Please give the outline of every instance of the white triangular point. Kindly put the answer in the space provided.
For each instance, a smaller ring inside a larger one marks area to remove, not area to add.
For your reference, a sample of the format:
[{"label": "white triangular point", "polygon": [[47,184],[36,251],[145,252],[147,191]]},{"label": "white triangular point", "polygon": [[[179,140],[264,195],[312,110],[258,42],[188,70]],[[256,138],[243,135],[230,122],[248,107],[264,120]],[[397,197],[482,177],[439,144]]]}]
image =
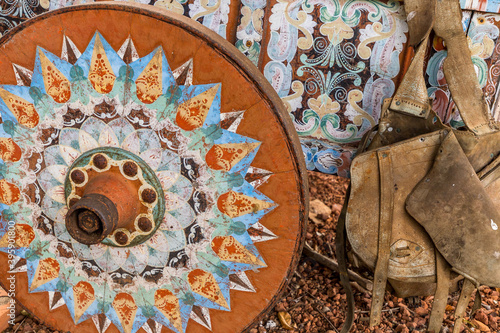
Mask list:
[{"label": "white triangular point", "polygon": [[9,261],[9,268],[12,268],[7,272],[10,273],[14,273],[27,272],[27,267],[26,263],[22,264],[19,264],[19,263],[22,258],[14,255],[14,257],[10,263]]},{"label": "white triangular point", "polygon": [[64,300],[59,292],[50,291],[48,292],[49,298],[49,310],[51,310],[51,311],[64,305],[65,305],[65,301]]},{"label": "white triangular point", "polygon": [[243,118],[244,114],[245,111],[235,111],[233,112],[222,113],[221,116],[221,127],[231,132],[235,133]]},{"label": "white triangular point", "polygon": [[229,275],[230,285],[230,289],[235,290],[249,292],[255,292],[255,289],[246,275],[245,272],[241,272]]},{"label": "white triangular point", "polygon": [[63,43],[61,55],[61,59],[66,60],[64,61],[70,62],[69,55],[69,51],[70,51],[74,54],[76,59],[78,59],[81,55],[81,53],[73,42],[69,37],[65,36],[64,35],[63,42]]},{"label": "white triangular point", "polygon": [[179,85],[190,86],[193,84],[193,61],[194,60],[190,59],[173,71],[173,75],[175,80],[176,80],[185,73],[185,78],[184,82],[177,82]]},{"label": "white triangular point", "polygon": [[276,236],[276,235],[264,226],[261,223],[257,222],[248,229],[248,232],[252,241],[255,243],[256,242],[261,242],[271,240],[279,237]]},{"label": "white triangular point", "polygon": [[146,333],[161,333],[163,325],[151,319],[149,319],[142,327]]},{"label": "white triangular point", "polygon": [[31,82],[33,72],[26,68],[16,64],[12,64],[14,71],[16,79],[17,85],[20,86],[29,86]]},{"label": "white triangular point", "polygon": [[270,171],[263,169],[250,166],[245,177],[248,182],[255,188],[257,188],[266,182],[273,173]]},{"label": "white triangular point", "polygon": [[120,48],[117,53],[123,61],[128,49],[131,59],[130,63],[140,58],[134,44],[130,36],[125,40],[125,41]]},{"label": "white triangular point", "polygon": [[95,325],[98,332],[100,333],[104,333],[109,327],[111,323],[110,319],[108,319],[106,315],[102,314],[98,314],[91,317]]},{"label": "white triangular point", "polygon": [[190,314],[190,318],[211,331],[212,329],[211,324],[211,320],[208,308],[197,306],[193,306],[192,310]]}]

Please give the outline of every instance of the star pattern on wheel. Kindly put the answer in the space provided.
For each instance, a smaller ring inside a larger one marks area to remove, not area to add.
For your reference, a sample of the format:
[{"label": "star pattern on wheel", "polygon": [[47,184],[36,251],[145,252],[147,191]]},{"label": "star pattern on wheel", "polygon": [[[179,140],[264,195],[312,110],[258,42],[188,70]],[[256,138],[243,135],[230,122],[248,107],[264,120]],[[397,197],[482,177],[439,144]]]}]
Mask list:
[{"label": "star pattern on wheel", "polygon": [[[273,173],[251,165],[259,149],[260,142],[236,133],[245,111],[221,112],[221,83],[193,85],[193,60],[172,71],[161,46],[140,58],[130,37],[116,52],[97,31],[86,49],[81,53],[68,36],[64,37],[61,57],[37,47],[34,71],[13,63],[17,85],[0,85],[0,110],[2,117],[0,128],[0,208],[2,212],[0,227],[0,251],[9,252],[9,230],[14,230],[15,253],[8,272],[28,275],[29,292],[48,292],[50,310],[66,305],[76,325],[91,318],[99,332],[103,332],[113,323],[122,332],[135,332],[142,327],[148,332],[160,332],[163,325],[175,332],[185,332],[190,318],[211,330],[210,309],[231,311],[230,290],[256,292],[245,271],[265,268],[266,264],[254,243],[277,238],[274,234],[259,222],[263,216],[275,208],[277,204],[257,190]],[[66,177],[74,162],[84,153],[104,147],[127,151],[147,163],[158,179],[165,197],[165,213],[158,221],[159,227],[152,237],[135,246],[121,247],[105,244],[85,245],[71,238],[65,227],[65,216],[68,210],[65,189]]]}]

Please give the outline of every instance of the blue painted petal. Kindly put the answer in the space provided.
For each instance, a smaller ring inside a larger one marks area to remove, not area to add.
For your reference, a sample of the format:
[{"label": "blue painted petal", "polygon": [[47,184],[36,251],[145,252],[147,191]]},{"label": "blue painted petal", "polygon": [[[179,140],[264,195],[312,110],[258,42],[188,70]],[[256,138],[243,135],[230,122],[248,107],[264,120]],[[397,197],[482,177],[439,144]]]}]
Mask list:
[{"label": "blue painted petal", "polygon": [[[61,59],[55,55],[44,49],[40,47],[37,47],[37,51],[41,51],[47,57],[49,61],[53,63],[57,68],[66,78],[69,81],[71,77],[70,75],[71,69],[73,65]],[[36,52],[36,56],[35,65],[32,76],[31,87],[38,87],[42,93],[46,94],[46,91],[43,76],[40,58],[39,52]]]},{"label": "blue painted petal", "polygon": [[[30,87],[13,85],[0,85],[0,88],[5,90],[11,93],[24,99],[29,103],[34,104],[34,100],[29,93]],[[6,121],[11,121],[15,124],[19,124],[15,116],[7,106],[1,97],[0,100],[0,114],[4,123]]]},{"label": "blue painted petal", "polygon": [[[172,70],[171,70],[167,60],[165,56],[165,53],[162,49],[162,93],[165,94],[170,86],[176,85],[176,82],[173,76]],[[140,75],[144,69],[149,63],[160,47],[159,47],[146,56],[135,61],[128,65],[134,70],[133,82],[135,82]]]},{"label": "blue painted petal", "polygon": [[81,67],[83,71],[85,77],[89,77],[88,76],[90,69],[91,61],[97,35],[99,35],[99,38],[102,44],[107,57],[111,65],[114,74],[117,78],[119,75],[119,71],[120,67],[126,65],[124,62],[99,32],[96,32],[85,50],[75,64]]}]

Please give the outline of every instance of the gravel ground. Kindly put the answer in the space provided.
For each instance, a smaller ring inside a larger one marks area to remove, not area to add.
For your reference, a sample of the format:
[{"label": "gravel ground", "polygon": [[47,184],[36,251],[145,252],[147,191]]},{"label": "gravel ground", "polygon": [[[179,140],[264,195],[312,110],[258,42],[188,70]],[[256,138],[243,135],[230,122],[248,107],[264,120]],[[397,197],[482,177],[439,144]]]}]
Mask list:
[{"label": "gravel ground", "polygon": [[[303,255],[292,279],[282,299],[268,315],[257,325],[251,329],[250,333],[277,332],[318,332],[335,333],[340,331],[345,315],[346,297],[340,284],[338,274]],[[310,171],[309,176],[312,207],[318,210],[320,214],[314,214],[309,221],[306,239],[309,245],[316,251],[326,256],[334,257],[334,243],[336,226],[349,180]],[[369,311],[372,295],[355,288],[355,320],[352,332],[425,332],[433,297],[401,299],[386,293],[381,325],[372,329],[368,329]],[[500,332],[500,323],[499,288],[481,287],[482,307],[473,317],[467,317],[462,332]],[[3,332],[31,332],[42,333],[55,332],[28,317],[19,313],[17,325]],[[449,295],[444,324],[443,333],[451,332],[454,311],[458,298],[458,292]],[[469,311],[473,303],[472,298],[469,305]],[[325,204],[328,208],[325,212]]]},{"label": "gravel ground", "polygon": [[[335,333],[340,331],[345,317],[346,297],[339,280],[338,274],[303,255],[293,278],[283,298],[261,323],[252,329],[251,333],[274,332],[318,332]],[[351,332],[425,332],[433,300],[432,296],[407,299],[401,299],[386,293],[382,316],[382,324],[372,329],[368,328],[371,294],[353,288],[355,299],[355,320]],[[310,218],[306,237],[309,245],[316,251],[326,256],[334,257],[334,243],[336,226],[349,180],[337,177],[309,171],[311,203],[318,199],[332,210],[332,215],[319,214],[316,218]],[[461,332],[500,332],[500,323],[499,288],[480,287],[483,307],[472,318],[467,317]],[[459,293],[455,292],[449,296],[442,333],[452,332],[453,316]],[[469,304],[469,312],[473,304],[473,297]]]}]

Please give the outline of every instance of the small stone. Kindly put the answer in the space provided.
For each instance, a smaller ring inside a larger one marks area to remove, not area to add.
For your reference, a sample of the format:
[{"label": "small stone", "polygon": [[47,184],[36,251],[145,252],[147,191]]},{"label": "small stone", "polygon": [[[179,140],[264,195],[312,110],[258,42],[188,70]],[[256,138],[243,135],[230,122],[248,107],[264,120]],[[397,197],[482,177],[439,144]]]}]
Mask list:
[{"label": "small stone", "polygon": [[404,331],[404,329],[407,329],[405,325],[401,324],[400,324],[396,327],[395,332],[398,332],[399,333]]},{"label": "small stone", "polygon": [[487,325],[475,319],[473,319],[472,322],[481,332],[490,332],[490,330]]},{"label": "small stone", "polygon": [[488,316],[482,311],[478,311],[475,315],[475,319],[481,322],[486,325],[488,325]]},{"label": "small stone", "polygon": [[422,317],[419,317],[415,318],[415,321],[418,327],[425,326],[426,324],[426,319]]},{"label": "small stone", "polygon": [[413,330],[416,329],[417,325],[415,322],[409,322],[407,325],[407,327]]},{"label": "small stone", "polygon": [[282,304],[281,302],[277,304],[275,310],[278,312],[285,312],[286,310],[283,303]]},{"label": "small stone", "polygon": [[332,211],[335,213],[340,214],[341,211],[343,207],[343,205],[338,203],[334,203],[332,207]]},{"label": "small stone", "polygon": [[497,330],[498,328],[498,326],[496,318],[491,315],[489,315],[489,321],[488,319],[489,325],[493,330]]},{"label": "small stone", "polygon": [[316,200],[311,201],[309,207],[309,214],[315,217],[317,217],[323,220],[325,220],[331,215],[332,211],[327,205],[320,200],[318,199],[314,199]]},{"label": "small stone", "polygon": [[422,317],[425,317],[429,312],[429,310],[422,307],[419,307],[415,309],[416,314]]},{"label": "small stone", "polygon": [[269,320],[266,324],[265,328],[268,329],[272,329],[277,327],[277,325],[275,321],[271,320]]}]

